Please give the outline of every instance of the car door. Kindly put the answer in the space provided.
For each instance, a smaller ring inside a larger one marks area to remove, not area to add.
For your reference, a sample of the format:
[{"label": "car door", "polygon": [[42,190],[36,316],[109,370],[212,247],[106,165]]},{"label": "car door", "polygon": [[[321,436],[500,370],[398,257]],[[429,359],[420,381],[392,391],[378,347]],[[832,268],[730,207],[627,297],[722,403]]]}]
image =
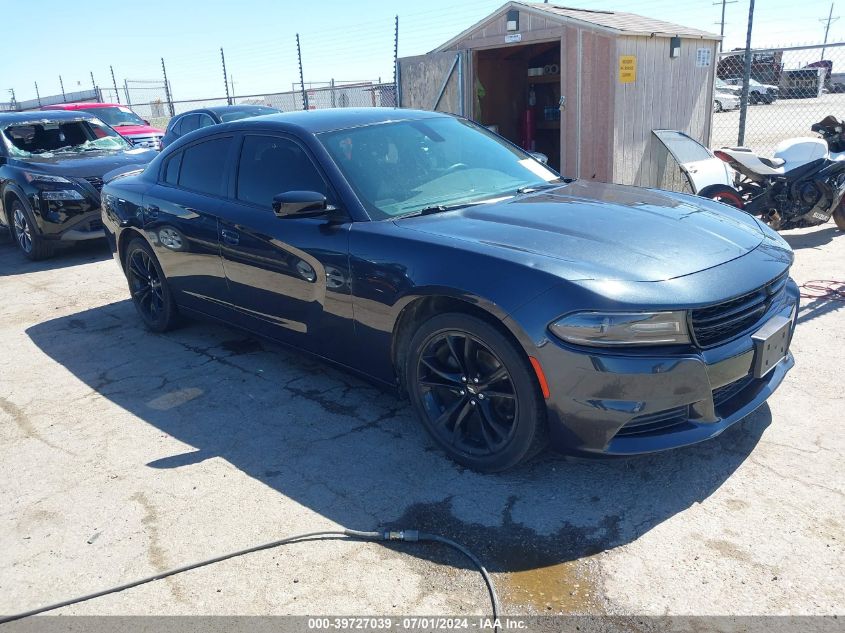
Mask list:
[{"label": "car door", "polygon": [[178,304],[214,316],[230,316],[227,284],[220,254],[217,213],[223,201],[228,184],[227,176],[235,147],[234,136],[224,135],[204,139],[177,151],[163,161],[159,181],[144,195],[144,227]]},{"label": "car door", "polygon": [[346,352],[342,342],[351,340],[353,325],[348,248],[350,222],[330,222],[325,218],[278,218],[272,208],[273,196],[286,191],[317,191],[326,195],[330,203],[337,204],[336,198],[321,171],[303,144],[289,135],[244,134],[233,170],[228,199],[219,210],[221,252],[232,303],[243,326],[344,363]]}]

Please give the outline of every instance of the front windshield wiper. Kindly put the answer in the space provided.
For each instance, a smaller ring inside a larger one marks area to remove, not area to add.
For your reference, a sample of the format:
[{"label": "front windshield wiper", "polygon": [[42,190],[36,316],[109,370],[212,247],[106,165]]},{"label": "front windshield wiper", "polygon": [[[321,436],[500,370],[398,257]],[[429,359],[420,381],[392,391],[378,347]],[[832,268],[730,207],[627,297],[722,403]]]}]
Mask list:
[{"label": "front windshield wiper", "polygon": [[420,216],[451,211],[478,205],[484,204],[484,201],[479,201],[475,202],[472,202],[448,205],[434,205],[426,207],[414,212],[398,216],[398,218],[403,218]]},{"label": "front windshield wiper", "polygon": [[542,184],[534,185],[530,185],[517,188],[516,193],[519,194],[527,194],[546,189],[555,187],[562,183],[566,183],[568,181],[563,178],[559,178]]}]

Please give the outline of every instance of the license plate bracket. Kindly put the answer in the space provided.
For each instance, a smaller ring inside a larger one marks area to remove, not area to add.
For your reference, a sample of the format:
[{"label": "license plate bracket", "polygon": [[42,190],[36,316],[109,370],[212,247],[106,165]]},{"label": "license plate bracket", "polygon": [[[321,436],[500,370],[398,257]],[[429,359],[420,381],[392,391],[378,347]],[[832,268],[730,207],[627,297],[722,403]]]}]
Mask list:
[{"label": "license plate bracket", "polygon": [[788,347],[791,328],[791,320],[784,316],[775,316],[751,336],[755,347],[753,374],[754,378],[762,378],[787,356]]}]

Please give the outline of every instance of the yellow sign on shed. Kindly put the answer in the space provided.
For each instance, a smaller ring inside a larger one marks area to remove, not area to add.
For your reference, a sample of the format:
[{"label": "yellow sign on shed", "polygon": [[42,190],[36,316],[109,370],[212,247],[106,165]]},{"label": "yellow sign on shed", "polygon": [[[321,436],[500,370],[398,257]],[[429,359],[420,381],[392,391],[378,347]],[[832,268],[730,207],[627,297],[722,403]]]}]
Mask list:
[{"label": "yellow sign on shed", "polygon": [[628,83],[632,83],[636,81],[636,56],[632,55],[624,55],[619,57],[619,81],[624,84]]}]

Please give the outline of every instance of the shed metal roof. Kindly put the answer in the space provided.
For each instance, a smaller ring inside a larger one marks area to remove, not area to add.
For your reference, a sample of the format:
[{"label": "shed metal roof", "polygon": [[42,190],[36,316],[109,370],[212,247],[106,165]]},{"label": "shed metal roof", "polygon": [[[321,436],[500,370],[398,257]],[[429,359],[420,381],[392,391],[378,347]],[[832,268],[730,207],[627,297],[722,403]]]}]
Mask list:
[{"label": "shed metal roof", "polygon": [[633,35],[671,37],[675,36],[700,39],[721,40],[720,35],[709,32],[631,13],[616,11],[606,11],[583,9],[548,3],[511,1],[436,49],[435,51],[447,50],[456,43],[466,38],[470,33],[487,23],[490,19],[513,9],[527,11],[565,24],[578,23],[623,35]]}]

